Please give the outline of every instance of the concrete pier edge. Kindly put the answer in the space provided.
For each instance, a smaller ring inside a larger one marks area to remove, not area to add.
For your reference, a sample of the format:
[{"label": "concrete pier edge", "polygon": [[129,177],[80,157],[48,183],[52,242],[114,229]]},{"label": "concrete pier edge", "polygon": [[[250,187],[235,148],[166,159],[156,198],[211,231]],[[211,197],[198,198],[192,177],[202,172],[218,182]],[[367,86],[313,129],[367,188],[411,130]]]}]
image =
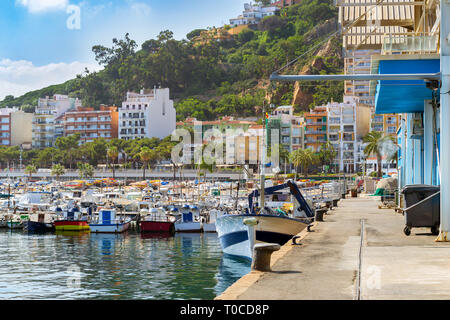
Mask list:
[{"label": "concrete pier edge", "polygon": [[[241,278],[232,285],[225,290],[221,295],[217,296],[214,300],[237,300],[239,296],[243,294],[248,288],[259,280],[266,272],[262,272],[253,270]],[[282,258],[296,246],[292,244],[292,241],[288,241],[285,245],[282,246],[280,250],[273,253],[271,259],[271,267],[275,265],[278,261],[278,260]],[[312,232],[308,232],[308,228],[306,228],[297,235],[297,242],[305,238],[305,237]],[[313,230],[318,223],[319,222],[315,221],[311,225],[310,229]]]}]

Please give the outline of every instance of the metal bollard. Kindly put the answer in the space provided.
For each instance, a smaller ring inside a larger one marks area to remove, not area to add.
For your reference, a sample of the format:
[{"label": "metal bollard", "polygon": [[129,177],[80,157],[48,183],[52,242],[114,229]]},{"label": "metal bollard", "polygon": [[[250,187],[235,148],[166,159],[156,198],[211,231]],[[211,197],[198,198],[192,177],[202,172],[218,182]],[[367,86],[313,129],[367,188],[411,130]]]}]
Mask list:
[{"label": "metal bollard", "polygon": [[269,243],[262,243],[254,245],[253,259],[251,269],[264,272],[270,272],[271,270],[270,264],[271,258],[272,253],[276,251],[280,250],[281,246],[279,244]]},{"label": "metal bollard", "polygon": [[323,222],[323,218],[324,214],[328,211],[325,209],[316,209],[315,216],[315,221]]}]

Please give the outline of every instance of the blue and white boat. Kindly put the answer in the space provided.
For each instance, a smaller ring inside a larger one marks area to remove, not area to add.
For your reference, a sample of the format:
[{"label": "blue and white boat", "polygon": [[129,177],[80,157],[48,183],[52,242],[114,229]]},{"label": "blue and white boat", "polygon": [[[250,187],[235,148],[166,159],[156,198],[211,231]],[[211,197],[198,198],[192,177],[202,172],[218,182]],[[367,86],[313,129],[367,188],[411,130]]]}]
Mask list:
[{"label": "blue and white boat", "polygon": [[113,209],[101,209],[98,214],[98,217],[94,218],[89,224],[90,231],[93,233],[121,233],[126,231],[129,227],[131,220],[129,217],[121,219],[116,217],[116,211]]},{"label": "blue and white boat", "polygon": [[194,205],[190,206],[186,204],[182,206],[181,213],[181,217],[174,223],[176,232],[203,232],[203,224],[200,215],[200,211],[198,207]]},{"label": "blue and white boat", "polygon": [[253,248],[256,243],[275,243],[283,245],[299,233],[314,221],[314,212],[303,197],[296,184],[290,180],[285,184],[269,188],[265,188],[265,194],[267,195],[283,189],[289,188],[291,193],[299,203],[294,210],[294,214],[290,217],[277,211],[265,210],[264,214],[256,214],[253,204],[253,198],[259,196],[259,190],[253,191],[249,196],[249,211],[243,214],[229,214],[218,217],[216,221],[216,228],[222,249],[225,254],[246,258],[252,260],[253,252]]}]

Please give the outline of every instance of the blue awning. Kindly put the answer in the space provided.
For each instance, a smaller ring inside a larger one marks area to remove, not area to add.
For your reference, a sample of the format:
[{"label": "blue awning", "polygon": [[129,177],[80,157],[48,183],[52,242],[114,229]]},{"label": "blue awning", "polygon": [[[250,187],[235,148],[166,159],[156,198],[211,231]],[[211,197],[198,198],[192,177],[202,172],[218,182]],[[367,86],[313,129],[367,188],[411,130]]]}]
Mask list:
[{"label": "blue awning", "polygon": [[[424,100],[431,100],[431,90],[427,88],[425,82],[421,80],[406,80],[388,81],[384,80],[378,82],[376,89],[375,102],[376,109],[375,110],[376,114],[393,113],[408,113],[423,112],[424,108]],[[398,74],[433,73],[440,72],[440,59],[418,59],[416,60],[379,60],[378,74]]]}]

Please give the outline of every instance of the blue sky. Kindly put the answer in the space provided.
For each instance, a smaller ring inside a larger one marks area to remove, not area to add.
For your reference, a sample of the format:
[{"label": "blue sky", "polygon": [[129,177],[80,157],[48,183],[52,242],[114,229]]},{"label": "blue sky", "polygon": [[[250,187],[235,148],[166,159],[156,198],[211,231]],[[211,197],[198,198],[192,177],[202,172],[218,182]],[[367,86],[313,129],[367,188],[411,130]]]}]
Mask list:
[{"label": "blue sky", "polygon": [[[241,14],[244,3],[250,0],[103,0],[0,0],[0,100],[7,94],[19,95],[29,90],[41,88],[49,84],[62,82],[72,77],[86,66],[91,69],[99,69],[91,50],[92,46],[98,44],[110,46],[114,37],[121,38],[127,33],[140,44],[147,39],[153,38],[162,30],[168,29],[174,32],[175,38],[182,39],[190,30],[212,26],[221,26],[231,18]],[[74,5],[80,8],[80,29],[68,29],[67,22],[71,15],[66,12],[67,8]]]}]

